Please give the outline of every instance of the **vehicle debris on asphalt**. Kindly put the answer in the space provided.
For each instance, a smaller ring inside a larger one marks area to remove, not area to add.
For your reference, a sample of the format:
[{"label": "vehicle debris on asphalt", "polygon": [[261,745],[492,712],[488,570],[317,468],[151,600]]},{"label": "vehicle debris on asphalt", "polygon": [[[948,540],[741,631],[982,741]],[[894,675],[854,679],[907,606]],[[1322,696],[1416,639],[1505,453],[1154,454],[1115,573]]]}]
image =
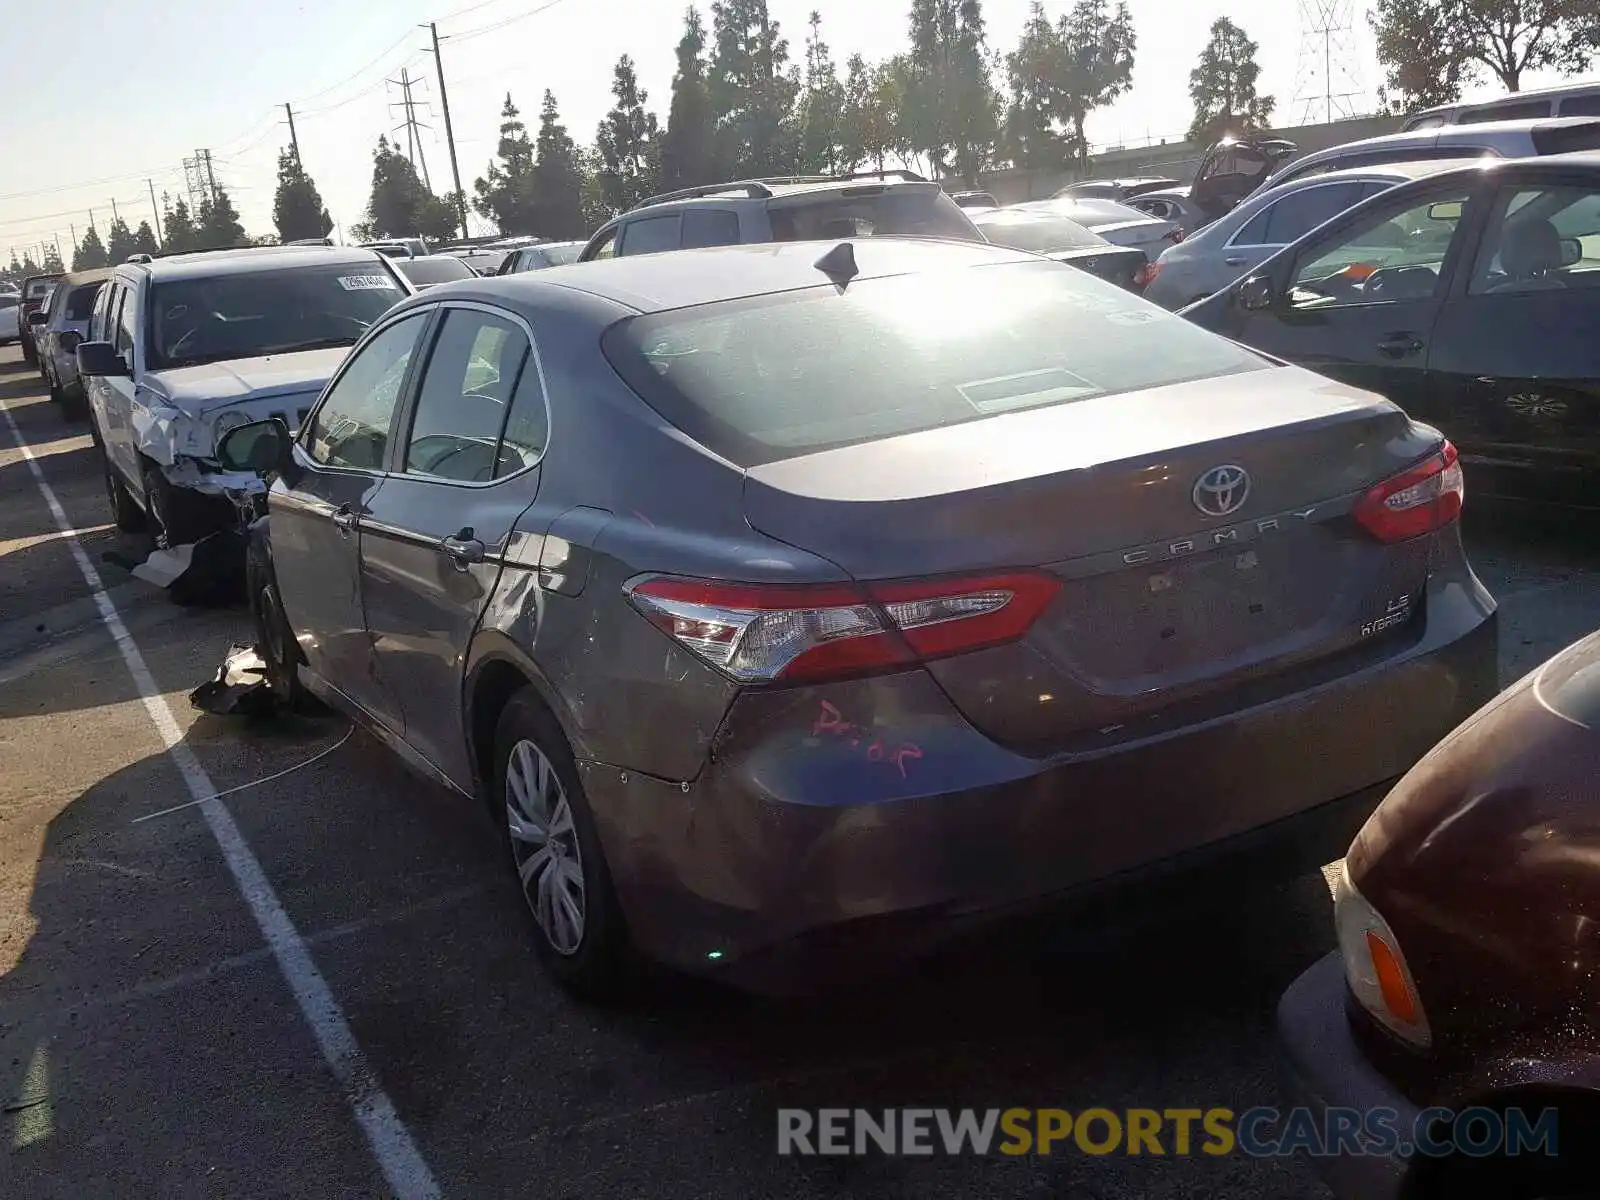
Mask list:
[{"label": "vehicle debris on asphalt", "polygon": [[215,676],[190,692],[190,702],[196,708],[215,715],[268,716],[279,710],[281,696],[271,688],[267,675],[265,662],[255,647],[234,643],[230,648]]},{"label": "vehicle debris on asphalt", "polygon": [[165,589],[176,604],[188,607],[224,606],[238,602],[242,595],[242,580],[239,567],[244,555],[244,536],[231,528],[209,534],[195,542],[167,549],[157,549],[142,559],[118,550],[106,551],[103,559],[128,571],[135,577]]}]

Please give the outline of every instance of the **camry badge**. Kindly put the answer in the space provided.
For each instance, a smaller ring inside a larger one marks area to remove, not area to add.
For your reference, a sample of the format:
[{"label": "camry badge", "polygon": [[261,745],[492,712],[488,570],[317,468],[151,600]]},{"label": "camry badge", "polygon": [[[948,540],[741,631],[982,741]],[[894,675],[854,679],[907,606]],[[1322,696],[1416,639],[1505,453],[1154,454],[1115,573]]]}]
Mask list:
[{"label": "camry badge", "polygon": [[1217,465],[1203,473],[1196,481],[1192,490],[1192,499],[1195,506],[1202,514],[1213,517],[1226,517],[1241,509],[1248,498],[1251,486],[1250,476],[1242,467],[1231,464]]}]

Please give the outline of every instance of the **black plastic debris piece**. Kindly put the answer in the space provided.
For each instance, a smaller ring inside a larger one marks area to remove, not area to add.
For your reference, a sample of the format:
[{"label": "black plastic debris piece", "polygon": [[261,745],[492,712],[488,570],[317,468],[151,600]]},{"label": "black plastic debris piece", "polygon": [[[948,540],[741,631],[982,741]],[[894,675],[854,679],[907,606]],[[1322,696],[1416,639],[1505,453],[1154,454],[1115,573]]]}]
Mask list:
[{"label": "black plastic debris piece", "polygon": [[268,716],[278,711],[280,698],[271,688],[266,675],[266,664],[255,647],[233,644],[214,678],[202,684],[190,693],[191,704],[200,710],[217,715]]},{"label": "black plastic debris piece", "polygon": [[128,571],[136,577],[164,588],[175,603],[187,607],[217,607],[235,604],[243,598],[245,539],[240,531],[229,529],[211,534],[194,543],[165,550],[156,550],[142,558],[115,550],[104,552],[104,560]]}]

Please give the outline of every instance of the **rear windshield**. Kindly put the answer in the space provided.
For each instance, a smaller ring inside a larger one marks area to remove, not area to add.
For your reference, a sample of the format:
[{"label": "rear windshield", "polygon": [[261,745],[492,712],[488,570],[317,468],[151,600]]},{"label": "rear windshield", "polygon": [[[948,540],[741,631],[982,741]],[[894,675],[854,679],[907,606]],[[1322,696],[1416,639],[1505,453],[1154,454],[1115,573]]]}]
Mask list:
[{"label": "rear windshield", "polygon": [[91,315],[95,301],[103,284],[95,283],[74,288],[67,298],[65,319],[71,321],[86,321]]},{"label": "rear windshield", "polygon": [[893,185],[866,185],[796,202],[775,200],[767,207],[775,241],[827,240],[878,235],[936,237],[976,241],[983,240],[968,216],[946,193],[935,187],[913,187]]},{"label": "rear windshield", "polygon": [[990,242],[1024,251],[1046,254],[1076,249],[1106,246],[1104,240],[1075,222],[1064,218],[997,213],[981,214],[973,219]]},{"label": "rear windshield", "polygon": [[448,256],[400,260],[394,265],[415,285],[431,285],[475,277],[476,273],[465,263],[458,259]]},{"label": "rear windshield", "polygon": [[56,280],[52,279],[41,279],[29,282],[26,286],[25,296],[28,300],[48,295],[54,288]]},{"label": "rear windshield", "polygon": [[564,265],[576,262],[583,248],[584,243],[570,243],[570,244],[541,247],[539,251],[550,266]]},{"label": "rear windshield", "polygon": [[623,378],[668,421],[709,449],[745,468],[837,447],[979,420],[988,416],[1264,368],[1265,360],[1119,288],[1071,267],[1034,261],[857,281],[841,293],[831,286],[634,317],[614,325],[601,340],[605,355]]},{"label": "rear windshield", "polygon": [[156,283],[151,299],[149,360],[152,370],[353,344],[376,319],[407,294],[389,269],[378,261],[231,273]]}]

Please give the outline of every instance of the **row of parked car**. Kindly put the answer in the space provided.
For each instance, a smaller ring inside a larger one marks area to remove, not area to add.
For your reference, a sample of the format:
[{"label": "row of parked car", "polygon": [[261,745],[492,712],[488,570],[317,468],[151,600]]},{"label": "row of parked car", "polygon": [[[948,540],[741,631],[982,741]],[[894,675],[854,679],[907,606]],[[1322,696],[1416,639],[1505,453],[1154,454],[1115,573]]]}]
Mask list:
[{"label": "row of parked car", "polygon": [[[928,946],[975,925],[1217,866],[1262,881],[1351,854],[1337,909],[1341,950],[1291,991],[1282,1015],[1296,1097],[1316,1105],[1508,1104],[1557,1095],[1581,1121],[1600,1076],[1571,1068],[1597,895],[1589,837],[1600,641],[1583,642],[1487,709],[1498,688],[1496,607],[1463,554],[1458,520],[1468,486],[1570,501],[1595,480],[1600,154],[1558,152],[1595,122],[1520,127],[1539,152],[1335,183],[1384,184],[1305,230],[1181,315],[1148,300],[1150,267],[1197,236],[1115,245],[1066,215],[1094,198],[985,212],[907,174],[745,181],[659,196],[606,223],[568,265],[426,286],[407,277],[399,251],[309,245],[181,255],[121,265],[97,282],[76,359],[116,521],[168,545],[243,529],[247,591],[273,687],[291,699],[304,689],[349,713],[420,772],[490,810],[527,903],[536,950],[559,981],[585,995],[625,988],[636,958],[760,987],[788,987]],[[1460,1193],[1450,1164],[1321,1160],[1342,1196]],[[1560,1154],[1542,1162],[1467,1162],[1502,1195],[1558,1195],[1581,1165]],[[1272,179],[1237,227],[1277,218]]]}]

